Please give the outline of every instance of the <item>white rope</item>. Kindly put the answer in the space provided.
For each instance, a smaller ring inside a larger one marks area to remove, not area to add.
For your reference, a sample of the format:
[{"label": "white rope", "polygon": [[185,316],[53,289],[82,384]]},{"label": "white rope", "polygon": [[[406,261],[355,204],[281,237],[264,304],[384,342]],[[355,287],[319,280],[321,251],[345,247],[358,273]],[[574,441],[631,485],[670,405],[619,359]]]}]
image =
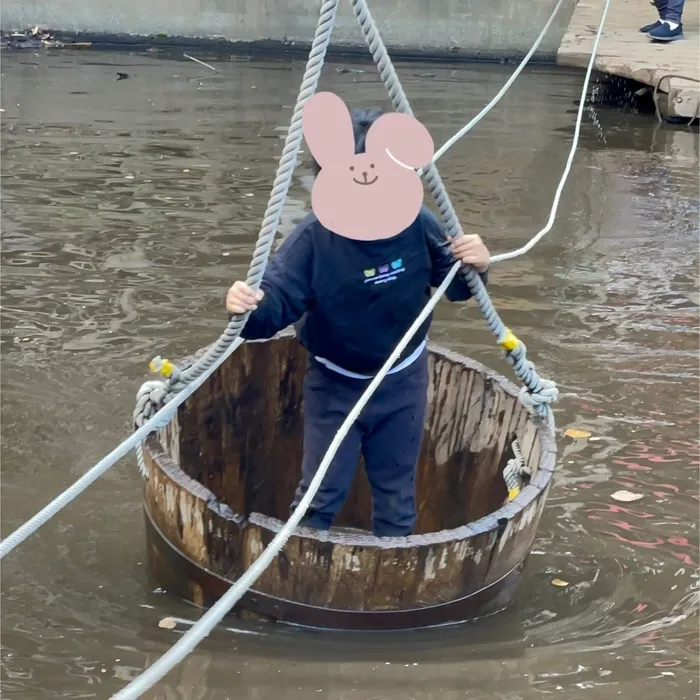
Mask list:
[{"label": "white rope", "polygon": [[[306,512],[319,487],[332,460],[350,428],[379,385],[424,321],[432,311],[461,267],[461,263],[455,263],[443,282],[363,394],[338,431],[307,491],[287,523],[281,529],[263,553],[218,602],[163,656],[120,692],[113,696],[114,700],[128,700],[139,697],[182,660],[204,639],[254,582],[278,554]],[[92,483],[111,466],[151,432],[169,421],[177,407],[203,383],[211,374],[243,342],[238,338],[219,359],[160,410],[145,424],[68,489],[33,518],[0,543],[0,559],[4,556]],[[565,183],[571,168],[579,137],[586,94],[600,38],[610,2],[606,0],[604,11],[597,33],[585,79],[572,146],[562,178],[557,189],[548,224],[527,244],[518,250],[492,257],[492,262],[514,258],[527,252],[551,229]],[[486,107],[435,154],[433,163],[481,120],[502,97],[530,59],[550,25],[563,0],[559,0],[545,27],[529,52],[506,84]]]},{"label": "white rope", "polygon": [[610,4],[610,0],[606,0],[600,23],[592,48],[591,57],[586,72],[577,116],[572,144],[563,173],[557,188],[546,226],[534,236],[522,247],[512,251],[492,256],[491,263],[495,263],[516,258],[530,251],[551,229],[555,220],[562,193],[572,167],[578,144],[590,78],[592,73],[600,39]]},{"label": "white rope", "polygon": [[[533,45],[514,72],[498,93],[494,97],[475,117],[444,144],[434,155],[432,161],[434,163],[452,146],[471,130],[474,126],[480,122],[502,98],[532,57],[545,35],[554,19],[564,0],[559,0],[547,22]],[[418,174],[422,174],[421,170]]]},{"label": "white rope", "polygon": [[[0,543],[0,560],[79,495],[115,463],[132,449],[138,449],[139,445],[134,439],[134,434],[143,439],[149,434],[142,429],[152,424],[150,419],[144,426],[117,447],[71,486],[33,517]],[[462,129],[442,146],[433,158],[433,162],[446,152],[453,144],[471,130],[493,107],[499,101],[530,59],[550,25],[563,0],[559,0],[545,26],[531,49],[508,81],[487,106]],[[550,229],[558,202],[557,196],[548,228],[544,229],[528,245],[517,251],[492,258],[492,262],[496,262],[523,254],[529,250]],[[185,53],[186,58],[192,60],[216,71],[213,67]],[[224,358],[220,358],[207,372],[207,378]],[[570,161],[572,161],[578,135],[577,131]],[[595,42],[592,61],[596,51],[600,30]],[[579,111],[578,129],[580,125],[581,111]],[[568,176],[568,169],[562,181]],[[153,415],[153,421],[160,414]],[[608,5],[606,2],[606,14]]]},{"label": "white rope", "polygon": [[[113,700],[134,700],[151,687],[189,654],[209,634],[277,556],[305,514],[320,486],[330,464],[348,432],[379,385],[433,309],[461,267],[461,263],[455,263],[424,309],[401,340],[340,427],[305,494],[290,517],[260,556],[217,602],[164,655],[120,692],[113,696]],[[607,0],[596,38],[585,80],[572,148],[563,177],[558,189],[550,218],[554,216],[563,187],[570,170],[578,140],[587,88],[599,40],[607,13],[610,0]],[[516,251],[496,258],[507,259],[523,253]],[[534,239],[520,251],[526,252],[538,241]],[[442,147],[440,155],[447,149]],[[538,240],[545,232],[540,232]]]},{"label": "white rope", "polygon": [[217,602],[160,658],[127,686],[114,696],[112,700],[133,700],[145,692],[187,656],[209,634],[277,556],[305,514],[317,492],[336,453],[350,429],[377,388],[443,295],[462,265],[458,262],[454,264],[447,276],[362,395],[339,429],[309,486],[307,491],[290,517],[260,556]]},{"label": "white rope", "polygon": [[0,542],[0,560],[86,489],[119,460],[147,438],[150,433],[168,424],[173,417],[176,409],[204,383],[217,367],[231,355],[244,341],[238,338],[207,370],[158,411],[143,425],[62,493],[29,520]]}]

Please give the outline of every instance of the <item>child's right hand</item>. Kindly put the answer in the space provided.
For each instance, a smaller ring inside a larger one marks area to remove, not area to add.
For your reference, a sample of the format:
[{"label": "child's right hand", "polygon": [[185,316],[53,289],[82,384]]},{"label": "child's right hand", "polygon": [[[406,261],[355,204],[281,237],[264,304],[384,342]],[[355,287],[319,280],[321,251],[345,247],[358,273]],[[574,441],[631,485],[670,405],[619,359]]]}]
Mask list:
[{"label": "child's right hand", "polygon": [[262,290],[254,291],[244,282],[237,280],[229,290],[226,299],[226,307],[229,312],[235,314],[240,314],[257,309],[258,302],[262,300],[264,294]]}]

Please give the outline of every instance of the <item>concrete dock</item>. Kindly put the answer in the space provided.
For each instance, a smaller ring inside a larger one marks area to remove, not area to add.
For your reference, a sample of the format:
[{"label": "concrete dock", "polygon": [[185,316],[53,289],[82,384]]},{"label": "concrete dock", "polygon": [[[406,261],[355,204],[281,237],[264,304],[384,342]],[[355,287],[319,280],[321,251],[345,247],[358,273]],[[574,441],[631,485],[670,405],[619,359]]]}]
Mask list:
[{"label": "concrete dock", "polygon": [[[683,16],[684,39],[666,44],[653,42],[638,31],[640,27],[657,19],[656,8],[647,0],[611,0],[594,67],[602,73],[627,78],[658,89],[659,109],[664,116],[691,118],[698,115],[700,100],[700,0],[686,0]],[[592,47],[605,5],[605,0],[580,0],[575,9],[557,54],[557,63],[564,66],[585,68],[590,60]]]}]

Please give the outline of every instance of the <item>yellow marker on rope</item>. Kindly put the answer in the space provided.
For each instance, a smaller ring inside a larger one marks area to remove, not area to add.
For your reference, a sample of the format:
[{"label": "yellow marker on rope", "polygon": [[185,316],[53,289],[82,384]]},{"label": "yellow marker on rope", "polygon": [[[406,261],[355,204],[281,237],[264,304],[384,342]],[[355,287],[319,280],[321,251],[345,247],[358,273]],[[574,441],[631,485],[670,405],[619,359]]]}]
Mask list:
[{"label": "yellow marker on rope", "polygon": [[519,487],[515,487],[508,490],[508,500],[511,501],[515,499],[519,494],[520,493],[520,489]]},{"label": "yellow marker on rope", "polygon": [[175,365],[168,360],[157,356],[149,364],[149,368],[151,372],[157,372],[166,377],[170,377],[175,369]]},{"label": "yellow marker on rope", "polygon": [[518,338],[513,333],[508,327],[504,330],[506,331],[504,339],[500,342],[500,346],[507,351],[512,351],[517,348],[520,342]]}]

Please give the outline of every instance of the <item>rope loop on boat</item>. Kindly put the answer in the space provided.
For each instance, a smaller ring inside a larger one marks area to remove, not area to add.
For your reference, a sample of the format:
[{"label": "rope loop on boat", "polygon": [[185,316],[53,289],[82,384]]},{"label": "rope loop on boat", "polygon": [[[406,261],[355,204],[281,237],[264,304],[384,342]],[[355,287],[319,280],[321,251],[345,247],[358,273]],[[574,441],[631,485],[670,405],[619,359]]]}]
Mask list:
[{"label": "rope loop on boat", "polygon": [[504,480],[508,489],[508,502],[514,500],[519,494],[525,484],[525,478],[531,476],[531,470],[526,464],[519,446],[518,440],[514,439],[511,445],[514,457],[508,461],[503,471]]}]

